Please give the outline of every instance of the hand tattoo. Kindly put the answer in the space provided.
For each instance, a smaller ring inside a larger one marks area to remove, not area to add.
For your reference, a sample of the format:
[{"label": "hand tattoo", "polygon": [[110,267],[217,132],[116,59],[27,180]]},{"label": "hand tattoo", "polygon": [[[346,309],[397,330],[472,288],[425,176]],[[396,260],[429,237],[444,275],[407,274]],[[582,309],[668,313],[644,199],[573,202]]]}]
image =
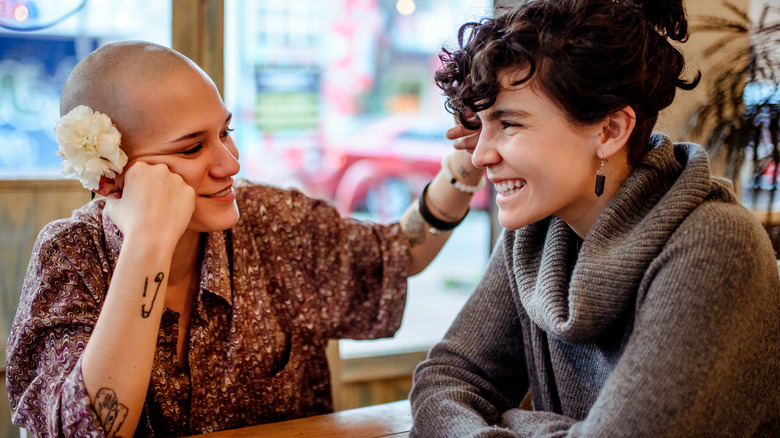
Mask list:
[{"label": "hand tattoo", "polygon": [[[157,285],[148,310],[146,309],[146,305],[142,304],[141,314],[143,318],[148,318],[153,308],[154,303],[161,284],[164,277],[164,273],[160,272],[155,276],[154,280]],[[144,286],[143,297],[146,297],[147,293],[147,289],[148,277],[144,280]]]},{"label": "hand tattoo", "polygon": [[95,407],[99,418],[108,438],[119,438],[116,434],[123,424],[129,410],[118,401],[115,391],[108,388],[101,388],[97,393],[95,399]]},{"label": "hand tattoo", "polygon": [[460,167],[458,170],[460,175],[463,179],[467,179],[470,177],[471,173],[471,172],[468,168],[464,167]]}]

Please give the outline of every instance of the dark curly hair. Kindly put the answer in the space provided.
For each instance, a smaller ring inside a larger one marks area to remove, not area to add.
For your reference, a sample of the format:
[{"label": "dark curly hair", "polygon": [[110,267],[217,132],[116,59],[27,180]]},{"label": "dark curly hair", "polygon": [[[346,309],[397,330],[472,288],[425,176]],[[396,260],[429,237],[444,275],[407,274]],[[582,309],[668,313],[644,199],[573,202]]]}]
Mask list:
[{"label": "dark curly hair", "polygon": [[440,56],[444,66],[435,74],[435,81],[447,97],[446,108],[457,116],[463,125],[475,129],[481,124],[472,114],[493,106],[500,89],[498,74],[507,68],[528,69],[527,76],[511,85],[520,85],[533,77],[542,91],[559,106],[572,124],[582,127],[596,122],[627,105],[635,111],[637,121],[628,143],[628,161],[634,168],[640,163],[646,151],[648,141],[659,112],[672,103],[677,88],[688,90],[698,85],[701,73],[688,82],[682,78],[685,62],[682,53],[670,44],[669,39],[684,42],[688,35],[686,12],[682,0],[524,0],[510,8],[498,9],[496,17],[464,24],[458,32],[459,49],[453,52],[444,48]]}]

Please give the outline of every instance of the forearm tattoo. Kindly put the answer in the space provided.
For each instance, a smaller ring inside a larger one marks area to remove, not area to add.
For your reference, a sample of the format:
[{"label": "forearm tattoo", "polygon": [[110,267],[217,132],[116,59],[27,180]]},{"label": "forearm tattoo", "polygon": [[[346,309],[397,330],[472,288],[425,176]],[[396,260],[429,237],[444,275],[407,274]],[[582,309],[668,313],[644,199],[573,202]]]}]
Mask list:
[{"label": "forearm tattoo", "polygon": [[409,240],[411,247],[415,247],[423,244],[426,238],[428,226],[418,211],[415,209],[411,215],[409,215],[403,225],[404,232]]},{"label": "forearm tattoo", "polygon": [[120,438],[116,434],[123,424],[128,413],[128,409],[118,401],[115,391],[108,388],[101,388],[97,393],[95,399],[95,407],[101,424],[106,432],[107,437]]},{"label": "forearm tattoo", "polygon": [[[152,310],[161,284],[163,280],[164,276],[163,272],[159,272],[154,278],[154,282],[157,283],[154,294],[149,305],[148,311],[146,308],[146,304],[142,304],[141,314],[143,318],[148,318],[150,315]],[[144,299],[147,295],[148,276],[144,282],[144,287],[143,295]]]}]

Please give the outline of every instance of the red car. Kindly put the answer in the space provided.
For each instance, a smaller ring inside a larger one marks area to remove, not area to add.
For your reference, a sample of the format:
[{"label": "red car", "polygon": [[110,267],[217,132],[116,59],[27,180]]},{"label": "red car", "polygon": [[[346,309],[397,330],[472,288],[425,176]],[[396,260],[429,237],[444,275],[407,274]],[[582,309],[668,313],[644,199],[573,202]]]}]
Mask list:
[{"label": "red car", "polygon": [[[449,127],[422,119],[415,115],[396,115],[372,122],[348,137],[329,141],[327,146],[317,151],[288,150],[286,155],[295,169],[301,169],[304,160],[317,162],[313,170],[296,172],[296,178],[306,186],[307,193],[332,200],[342,213],[367,212],[376,220],[387,221],[399,218],[411,201],[418,196],[424,185],[440,170],[442,157],[454,150],[444,134]],[[471,208],[486,209],[488,200],[487,188],[476,194]],[[319,154],[314,157],[305,154]]]}]

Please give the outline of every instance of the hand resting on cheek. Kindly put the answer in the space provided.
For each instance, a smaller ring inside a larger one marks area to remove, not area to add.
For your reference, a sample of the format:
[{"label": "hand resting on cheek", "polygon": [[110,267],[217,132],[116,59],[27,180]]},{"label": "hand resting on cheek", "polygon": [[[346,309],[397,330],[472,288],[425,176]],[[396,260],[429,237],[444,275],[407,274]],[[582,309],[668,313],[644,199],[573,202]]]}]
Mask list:
[{"label": "hand resting on cheek", "polygon": [[113,221],[126,236],[137,232],[153,233],[156,239],[164,239],[175,244],[187,228],[195,208],[195,191],[178,174],[171,172],[166,164],[149,164],[143,161],[138,160],[129,164],[125,171],[115,182],[107,184],[101,181],[100,193],[107,197],[106,210]]}]

